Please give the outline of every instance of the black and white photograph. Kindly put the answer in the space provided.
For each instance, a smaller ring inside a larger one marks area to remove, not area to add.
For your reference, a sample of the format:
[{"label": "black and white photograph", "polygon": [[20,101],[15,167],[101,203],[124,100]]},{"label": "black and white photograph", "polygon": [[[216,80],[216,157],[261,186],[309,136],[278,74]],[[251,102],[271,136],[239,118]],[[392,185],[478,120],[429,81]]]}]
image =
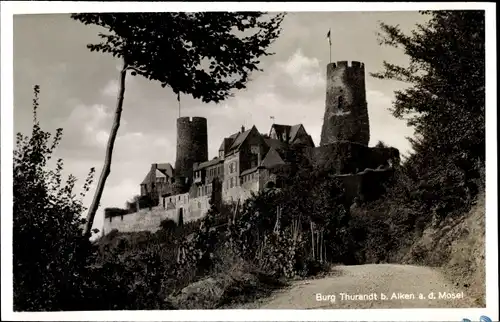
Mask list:
[{"label": "black and white photograph", "polygon": [[[152,320],[183,319],[182,310],[192,319],[205,320],[286,319],[318,319],[409,320],[498,321],[498,259],[496,147],[496,56],[488,53],[495,48],[495,5],[441,8],[377,9],[375,4],[329,4],[321,11],[322,4],[262,3],[256,5],[213,3],[186,4],[118,2],[66,5],[60,10],[35,12],[41,2],[23,14],[19,6],[30,7],[34,2],[2,3],[2,319],[37,319],[37,314],[89,312],[79,318],[102,320],[116,312],[118,320],[134,319],[126,314],[159,314]],[[246,310],[232,316],[219,310]],[[388,309],[422,309],[396,313]],[[431,315],[430,309],[448,309]],[[61,314],[49,319],[65,320]]]}]

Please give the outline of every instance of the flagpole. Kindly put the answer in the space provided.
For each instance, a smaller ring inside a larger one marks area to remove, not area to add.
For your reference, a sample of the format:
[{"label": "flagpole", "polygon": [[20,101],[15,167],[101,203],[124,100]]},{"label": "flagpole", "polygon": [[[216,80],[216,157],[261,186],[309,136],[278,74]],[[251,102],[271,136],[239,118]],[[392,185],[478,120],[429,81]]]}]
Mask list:
[{"label": "flagpole", "polygon": [[329,63],[331,63],[331,44],[332,46],[331,39],[331,28],[330,28],[327,34],[327,36],[329,44]]},{"label": "flagpole", "polygon": [[180,92],[179,92],[177,97],[178,101],[178,106],[179,118],[181,117],[181,113],[180,109],[181,111],[180,96]]}]

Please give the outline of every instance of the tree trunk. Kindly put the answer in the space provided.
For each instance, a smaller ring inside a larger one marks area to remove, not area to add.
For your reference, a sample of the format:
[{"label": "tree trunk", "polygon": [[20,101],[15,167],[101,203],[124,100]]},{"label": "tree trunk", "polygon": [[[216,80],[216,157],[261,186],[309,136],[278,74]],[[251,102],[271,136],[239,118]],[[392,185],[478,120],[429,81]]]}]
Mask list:
[{"label": "tree trunk", "polygon": [[312,253],[313,261],[315,258],[315,251],[314,242],[315,244],[314,238],[314,234],[313,223],[311,219],[310,220],[311,237]]},{"label": "tree trunk", "polygon": [[316,231],[316,244],[317,256],[317,260],[320,260],[320,250],[321,252],[320,247],[320,231],[318,231],[320,230]]},{"label": "tree trunk", "polygon": [[90,237],[95,215],[99,206],[106,181],[111,171],[112,154],[118,130],[120,125],[125,89],[125,81],[127,69],[127,64],[124,62],[122,70],[120,71],[119,90],[114,118],[106,149],[105,160],[103,169],[101,173],[94,197],[88,212],[85,225],[83,232],[84,236]]},{"label": "tree trunk", "polygon": [[320,246],[319,244],[320,250],[319,252],[320,256],[320,262],[323,263],[323,230],[321,230],[320,235]]}]

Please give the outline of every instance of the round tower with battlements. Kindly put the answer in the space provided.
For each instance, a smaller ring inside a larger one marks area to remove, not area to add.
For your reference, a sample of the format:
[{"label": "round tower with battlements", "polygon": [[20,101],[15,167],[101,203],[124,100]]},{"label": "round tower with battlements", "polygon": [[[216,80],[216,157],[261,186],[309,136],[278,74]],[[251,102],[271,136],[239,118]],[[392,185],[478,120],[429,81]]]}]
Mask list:
[{"label": "round tower with battlements", "polygon": [[193,174],[193,164],[208,161],[208,144],[207,123],[207,119],[202,117],[181,117],[177,119],[177,145],[175,167],[176,186],[175,193],[183,193],[188,191]]},{"label": "round tower with battlements", "polygon": [[365,76],[365,71],[364,64],[353,60],[350,64],[346,61],[340,61],[335,63],[331,63],[327,65],[326,97],[326,103],[320,145],[322,146],[341,141],[346,141],[368,146],[370,135],[368,112],[366,99]]}]

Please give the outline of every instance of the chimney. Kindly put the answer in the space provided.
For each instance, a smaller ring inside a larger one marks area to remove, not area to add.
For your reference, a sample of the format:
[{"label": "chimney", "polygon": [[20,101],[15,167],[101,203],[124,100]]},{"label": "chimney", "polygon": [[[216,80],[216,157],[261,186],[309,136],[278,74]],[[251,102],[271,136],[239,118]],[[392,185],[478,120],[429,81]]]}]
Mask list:
[{"label": "chimney", "polygon": [[241,129],[241,133],[245,132],[245,128],[242,124]]}]

